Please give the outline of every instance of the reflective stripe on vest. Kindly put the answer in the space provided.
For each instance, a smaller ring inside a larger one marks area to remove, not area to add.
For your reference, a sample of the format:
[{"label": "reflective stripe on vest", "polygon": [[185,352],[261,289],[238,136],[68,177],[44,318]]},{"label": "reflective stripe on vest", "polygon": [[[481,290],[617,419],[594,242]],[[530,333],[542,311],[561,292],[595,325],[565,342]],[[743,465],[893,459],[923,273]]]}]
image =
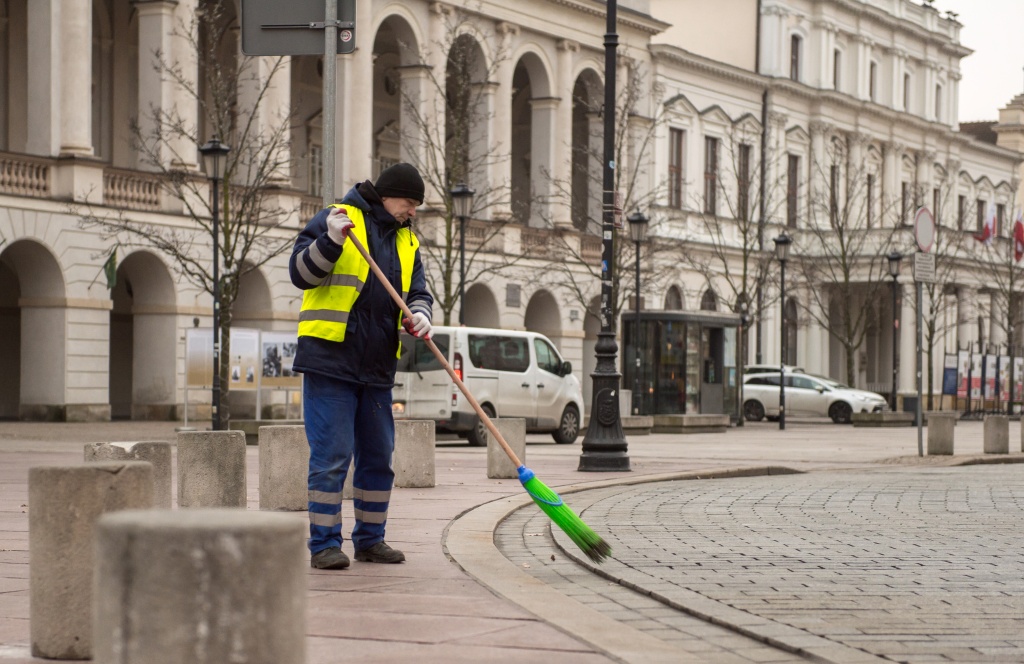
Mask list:
[{"label": "reflective stripe on vest", "polygon": [[[332,273],[319,286],[304,291],[298,326],[298,336],[311,336],[338,342],[344,341],[348,317],[369,275],[369,265],[352,242],[346,242]],[[403,300],[407,299],[411,283],[415,254],[420,242],[410,228],[398,228],[396,235],[396,247],[401,269],[401,292]],[[343,208],[353,223],[351,231],[364,247],[368,247],[366,223],[362,210],[351,205],[331,205]]]}]

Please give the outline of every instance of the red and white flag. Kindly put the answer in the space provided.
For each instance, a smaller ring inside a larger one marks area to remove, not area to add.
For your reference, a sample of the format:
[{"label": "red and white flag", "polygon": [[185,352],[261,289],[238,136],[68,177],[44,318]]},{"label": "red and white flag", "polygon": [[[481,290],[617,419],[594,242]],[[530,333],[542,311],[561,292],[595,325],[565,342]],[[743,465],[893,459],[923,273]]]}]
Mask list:
[{"label": "red and white flag", "polygon": [[996,210],[993,204],[989,202],[986,212],[985,221],[980,234],[974,235],[974,239],[987,245],[991,245],[996,233]]},{"label": "red and white flag", "polygon": [[1024,211],[1018,209],[1013,231],[1014,245],[1014,261],[1019,263],[1024,256]]}]

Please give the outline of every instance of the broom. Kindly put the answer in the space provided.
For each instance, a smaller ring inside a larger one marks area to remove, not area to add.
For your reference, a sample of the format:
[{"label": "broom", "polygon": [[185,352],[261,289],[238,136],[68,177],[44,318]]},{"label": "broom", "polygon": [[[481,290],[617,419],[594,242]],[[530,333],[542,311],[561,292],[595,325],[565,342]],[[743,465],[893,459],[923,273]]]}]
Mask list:
[{"label": "broom", "polygon": [[[592,530],[570,507],[566,505],[558,494],[548,487],[528,468],[523,464],[462,381],[456,374],[432,340],[428,338],[423,340],[458,387],[479,417],[517,468],[518,477],[524,488],[541,510],[546,513],[553,522],[561,528],[592,561],[600,563],[611,554],[611,546]],[[354,234],[349,232],[348,238],[362,255],[373,272],[408,319],[412,319],[411,311]]]}]

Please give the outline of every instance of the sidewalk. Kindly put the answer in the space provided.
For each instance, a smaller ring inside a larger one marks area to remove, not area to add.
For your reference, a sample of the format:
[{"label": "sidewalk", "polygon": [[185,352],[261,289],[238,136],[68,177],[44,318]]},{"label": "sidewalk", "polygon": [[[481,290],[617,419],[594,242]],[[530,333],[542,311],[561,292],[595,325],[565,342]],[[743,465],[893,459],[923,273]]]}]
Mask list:
[{"label": "sidewalk", "polygon": [[[602,584],[621,594],[623,586],[577,566],[539,531],[529,541],[539,546],[546,541],[555,560],[574,569],[565,575],[580,582],[559,588],[526,572],[523,550],[507,554],[518,558],[515,564],[493,544],[500,520],[510,513],[528,522],[536,507],[515,512],[515,507],[529,502],[517,481],[486,479],[486,451],[454,442],[437,443],[437,486],[430,489],[395,489],[388,524],[388,542],[405,551],[409,562],[394,567],[356,563],[344,572],[309,571],[308,662],[316,664],[354,660],[364,662],[423,662],[804,661],[801,654],[764,645],[757,632],[737,632],[736,625],[692,625],[690,640],[663,639],[653,632],[635,640],[628,613],[609,616],[594,609],[576,612],[576,625],[568,628],[559,616],[545,615],[560,597],[582,597],[569,607],[584,604]],[[614,483],[602,496],[643,488],[629,486],[659,477],[773,467],[816,473],[942,466],[981,454],[981,422],[961,422],[956,430],[956,458],[917,458],[917,429],[856,429],[847,426],[789,421],[787,431],[779,431],[776,424],[753,424],[721,434],[638,436],[629,440],[632,473],[579,473],[580,444],[556,447],[548,437],[530,436],[525,461],[544,482],[563,493],[571,506],[579,505],[590,523],[589,495],[570,492]],[[5,423],[0,424],[0,663],[43,661],[29,658],[27,516],[27,469],[32,466],[81,462],[83,443],[124,440],[174,440],[174,423],[111,423],[88,425]],[[258,509],[258,450],[251,445],[248,450],[248,509]],[[621,515],[607,514],[590,524],[609,535],[621,535]],[[1021,461],[1019,430],[1011,424],[1011,455],[999,461]],[[616,544],[615,559],[599,571],[614,570],[628,548]],[[681,618],[686,610],[663,605],[660,609]],[[344,508],[345,529],[352,523],[350,504]],[[535,596],[555,598],[539,610]],[[741,487],[761,480],[728,480]],[[293,516],[305,522],[305,512]]]}]

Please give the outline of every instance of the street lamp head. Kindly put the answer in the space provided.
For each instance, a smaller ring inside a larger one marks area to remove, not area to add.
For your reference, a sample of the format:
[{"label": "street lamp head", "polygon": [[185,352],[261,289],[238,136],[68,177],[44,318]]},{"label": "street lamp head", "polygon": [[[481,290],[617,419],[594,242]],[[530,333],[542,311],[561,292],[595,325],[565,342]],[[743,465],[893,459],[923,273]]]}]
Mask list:
[{"label": "street lamp head", "polygon": [[894,280],[898,277],[900,270],[900,265],[903,255],[899,252],[894,250],[887,255],[889,274]]},{"label": "street lamp head", "polygon": [[217,137],[213,137],[211,140],[199,148],[201,154],[203,159],[205,172],[208,177],[213,180],[219,180],[223,176],[227,155],[230,151],[230,147],[221,143]]},{"label": "street lamp head", "polygon": [[784,232],[774,239],[776,257],[781,262],[785,262],[788,258],[789,249],[793,239]]},{"label": "street lamp head", "polygon": [[627,217],[631,239],[635,242],[640,243],[644,242],[646,238],[649,225],[649,218],[645,216],[642,212],[637,211]]},{"label": "street lamp head", "polygon": [[459,218],[468,218],[472,210],[475,191],[469,187],[464,183],[459,183],[449,192],[452,198],[454,215]]}]

